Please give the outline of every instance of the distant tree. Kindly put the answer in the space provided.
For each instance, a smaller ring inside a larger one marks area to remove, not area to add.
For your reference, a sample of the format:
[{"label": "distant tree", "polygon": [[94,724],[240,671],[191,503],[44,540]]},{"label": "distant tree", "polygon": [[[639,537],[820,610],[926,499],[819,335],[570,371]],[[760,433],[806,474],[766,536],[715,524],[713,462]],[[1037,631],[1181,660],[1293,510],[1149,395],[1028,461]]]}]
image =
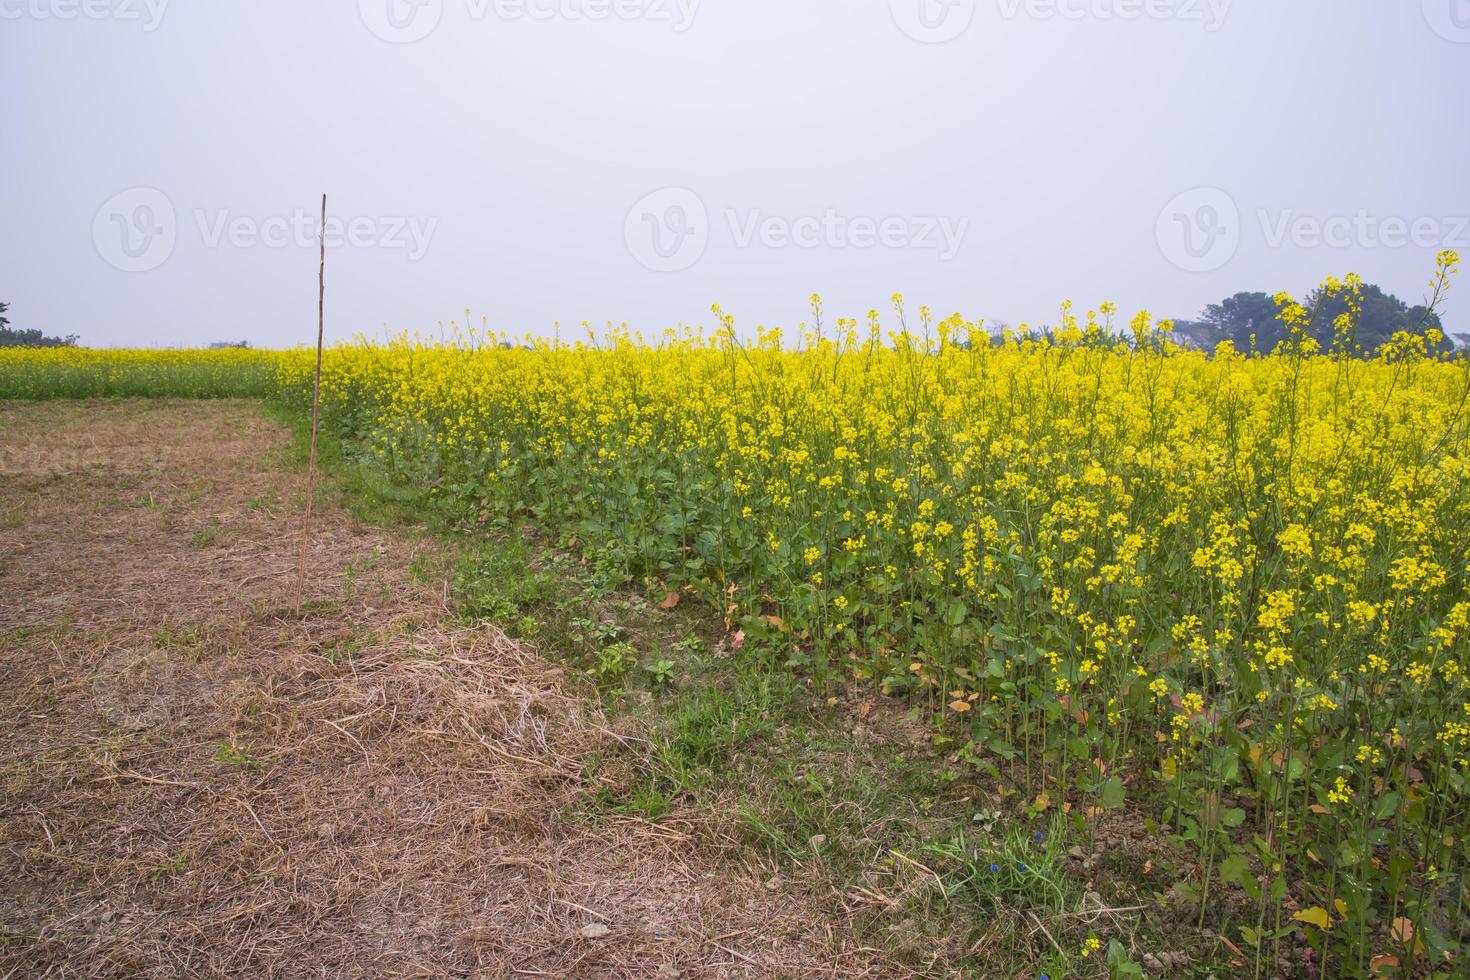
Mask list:
[{"label": "distant tree", "polygon": [[[1361,291],[1361,309],[1353,340],[1363,352],[1371,354],[1400,331],[1420,335],[1433,328],[1443,334],[1443,325],[1438,315],[1422,306],[1411,306],[1375,285],[1365,284]],[[1312,333],[1325,349],[1334,341],[1334,321],[1348,309],[1346,299],[1340,296],[1329,296],[1319,289],[1305,304],[1315,312]],[[1441,343],[1441,350],[1454,346],[1446,341]]]},{"label": "distant tree", "polygon": [[14,330],[8,327],[0,327],[0,347],[53,347],[74,346],[77,339],[75,334],[63,338],[43,335],[39,329]]},{"label": "distant tree", "polygon": [[242,340],[238,341],[227,341],[213,342],[208,346],[212,349],[248,349],[250,345],[247,340]]},{"label": "distant tree", "polygon": [[76,334],[65,337],[46,337],[39,329],[12,329],[9,325],[10,321],[3,314],[8,311],[9,304],[0,302],[0,347],[49,347],[72,346],[77,342]]},{"label": "distant tree", "polygon": [[1253,339],[1255,349],[1269,353],[1287,336],[1287,327],[1277,316],[1279,310],[1272,296],[1262,292],[1240,292],[1215,304],[1208,305],[1199,317],[1216,344],[1229,339],[1239,351],[1250,350]]},{"label": "distant tree", "polygon": [[[1176,320],[1176,334],[1185,342],[1208,349],[1223,341],[1231,341],[1238,351],[1257,350],[1268,354],[1287,336],[1288,328],[1278,317],[1279,310],[1273,296],[1263,292],[1240,292],[1215,304],[1208,305],[1197,320]],[[1420,335],[1432,329],[1444,332],[1438,315],[1423,306],[1411,306],[1373,283],[1361,286],[1359,313],[1352,340],[1361,353],[1370,355],[1400,331]],[[1329,295],[1320,288],[1303,302],[1314,313],[1309,332],[1325,352],[1335,343],[1335,320],[1348,309],[1347,299],[1340,295]],[[1441,350],[1451,349],[1454,345],[1446,339],[1440,345]]]},{"label": "distant tree", "polygon": [[1219,342],[1215,330],[1211,324],[1198,320],[1174,320],[1173,338],[1174,342],[1186,347],[1205,350],[1211,349]]}]

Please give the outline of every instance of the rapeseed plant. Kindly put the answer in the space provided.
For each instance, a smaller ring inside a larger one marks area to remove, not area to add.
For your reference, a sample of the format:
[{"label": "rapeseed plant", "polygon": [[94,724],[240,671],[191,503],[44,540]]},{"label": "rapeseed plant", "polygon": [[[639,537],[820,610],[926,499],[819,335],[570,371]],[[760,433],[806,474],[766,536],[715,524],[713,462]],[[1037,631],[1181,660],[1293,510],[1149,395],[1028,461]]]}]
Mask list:
[{"label": "rapeseed plant", "polygon": [[[1466,847],[1470,827],[1470,558],[1470,361],[1439,353],[1441,337],[1401,333],[1369,358],[1354,341],[1361,280],[1328,281],[1325,295],[1347,299],[1326,349],[1311,334],[1319,311],[1285,294],[1277,298],[1290,335],[1275,352],[1183,349],[1167,325],[1142,312],[1120,333],[1112,305],[1081,316],[1065,305],[1057,331],[988,333],[982,323],[909,309],[898,295],[887,332],[880,314],[826,324],[820,297],[794,339],[763,328],[748,345],[719,306],[713,334],[682,328],[648,339],[622,328],[574,343],[472,336],[472,342],[356,341],[326,352],[323,417],[369,449],[397,477],[426,485],[468,515],[530,516],[608,568],[707,600],[729,626],[735,650],[774,652],[817,687],[851,678],[930,707],[934,726],[997,788],[1085,833],[1101,812],[1129,805],[1198,856],[1188,891],[1205,921],[1220,887],[1240,890],[1252,913],[1228,926],[1260,976],[1275,973],[1284,941],[1305,935],[1322,975],[1364,975],[1394,963],[1456,970],[1467,916]],[[262,364],[287,399],[307,396],[314,359],[306,354],[61,351],[0,353],[0,397],[127,393],[154,384],[171,394],[255,394]],[[1432,285],[1434,301],[1447,289],[1459,256],[1442,253]]]}]

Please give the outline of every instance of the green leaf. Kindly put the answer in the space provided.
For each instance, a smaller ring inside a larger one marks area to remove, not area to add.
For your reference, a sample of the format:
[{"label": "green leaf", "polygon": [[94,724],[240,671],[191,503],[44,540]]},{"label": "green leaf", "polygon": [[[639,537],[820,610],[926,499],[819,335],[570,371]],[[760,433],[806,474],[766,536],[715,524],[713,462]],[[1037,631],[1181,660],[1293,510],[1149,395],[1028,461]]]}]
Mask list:
[{"label": "green leaf", "polygon": [[1235,854],[1223,860],[1219,865],[1217,871],[1220,880],[1225,882],[1244,885],[1244,881],[1249,875],[1249,860],[1247,856],[1242,854]]},{"label": "green leaf", "polygon": [[1239,808],[1232,808],[1224,812],[1221,817],[1221,822],[1224,827],[1231,828],[1239,827],[1244,821],[1246,817],[1246,810]]},{"label": "green leaf", "polygon": [[1125,793],[1122,781],[1119,777],[1115,776],[1106,780],[1100,788],[1099,795],[1100,805],[1107,809],[1115,809],[1123,805]]},{"label": "green leaf", "polygon": [[1380,820],[1385,820],[1395,812],[1399,803],[1399,794],[1390,792],[1376,799],[1374,807],[1374,816]]},{"label": "green leaf", "polygon": [[1126,950],[1118,940],[1112,939],[1109,944],[1107,951],[1107,963],[1109,968],[1110,978],[1142,977],[1144,972],[1141,966],[1133,961]]},{"label": "green leaf", "polygon": [[1008,761],[1012,760],[1017,757],[1018,753],[1011,744],[1003,740],[996,740],[989,744],[990,751],[1001,758]]}]

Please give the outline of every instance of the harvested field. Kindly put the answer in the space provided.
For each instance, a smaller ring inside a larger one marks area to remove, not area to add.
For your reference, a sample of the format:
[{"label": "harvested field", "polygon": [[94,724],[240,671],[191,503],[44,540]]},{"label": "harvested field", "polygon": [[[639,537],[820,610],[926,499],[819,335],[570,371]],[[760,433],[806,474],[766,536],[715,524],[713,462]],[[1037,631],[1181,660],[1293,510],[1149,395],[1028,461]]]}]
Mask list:
[{"label": "harvested field", "polygon": [[362,526],[331,501],[317,501],[305,611],[293,611],[302,475],[290,462],[290,435],[247,401],[0,404],[0,714],[0,976],[446,976],[666,977],[895,975],[897,969],[859,947],[831,896],[736,860],[719,811],[664,821],[580,817],[588,758],[639,737],[627,722],[613,727],[567,675],[491,626],[468,627],[448,609],[447,586],[430,571],[444,563],[442,540]]}]

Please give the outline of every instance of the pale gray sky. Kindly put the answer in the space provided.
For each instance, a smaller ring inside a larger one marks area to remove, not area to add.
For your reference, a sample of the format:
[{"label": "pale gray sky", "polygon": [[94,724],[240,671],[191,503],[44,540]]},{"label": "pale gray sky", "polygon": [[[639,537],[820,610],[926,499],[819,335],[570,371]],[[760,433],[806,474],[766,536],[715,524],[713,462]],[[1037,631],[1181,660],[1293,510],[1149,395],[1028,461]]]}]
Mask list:
[{"label": "pale gray sky", "polygon": [[[0,0],[0,292],[14,325],[80,335],[88,345],[178,345],[244,337],[261,346],[310,342],[317,312],[312,216],[324,189],[344,227],[328,257],[328,334],[431,328],[469,308],[511,333],[619,319],[650,332],[678,322],[709,324],[712,301],[736,314],[743,328],[802,320],[810,292],[825,294],[829,316],[861,314],[902,290],[912,303],[1013,323],[1049,321],[1061,299],[1185,316],[1238,289],[1308,289],[1325,275],[1355,271],[1412,301],[1420,299],[1438,247],[1470,244],[1470,0],[334,0]],[[1470,280],[1446,306],[1451,329],[1470,332]]]}]

